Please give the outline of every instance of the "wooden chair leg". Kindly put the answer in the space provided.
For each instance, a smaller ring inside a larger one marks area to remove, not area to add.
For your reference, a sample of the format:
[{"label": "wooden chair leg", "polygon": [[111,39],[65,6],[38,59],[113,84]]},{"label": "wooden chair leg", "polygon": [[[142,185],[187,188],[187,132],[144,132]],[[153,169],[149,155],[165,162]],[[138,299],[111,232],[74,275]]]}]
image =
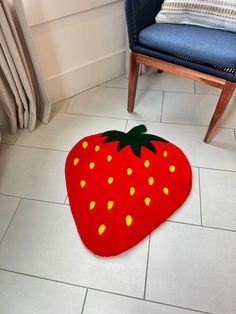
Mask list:
[{"label": "wooden chair leg", "polygon": [[204,142],[209,143],[210,143],[213,136],[216,130],[221,119],[226,108],[235,89],[236,85],[236,83],[231,83],[233,82],[226,81],[226,82],[223,88],[219,99],[214,113],[213,115],[210,123],[205,137]]},{"label": "wooden chair leg", "polygon": [[136,53],[135,55],[132,51],[131,53],[130,51],[129,69],[128,88],[128,106],[127,108],[128,112],[133,112],[135,100],[137,85],[139,69],[139,65],[140,65],[137,61]]}]

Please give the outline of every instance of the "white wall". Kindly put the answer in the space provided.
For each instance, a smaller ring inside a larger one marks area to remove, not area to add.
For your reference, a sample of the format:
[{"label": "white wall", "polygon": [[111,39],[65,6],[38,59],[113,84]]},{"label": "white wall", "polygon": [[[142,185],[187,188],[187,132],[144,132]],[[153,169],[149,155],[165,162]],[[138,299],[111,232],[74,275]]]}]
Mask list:
[{"label": "white wall", "polygon": [[121,74],[125,72],[125,25],[124,18],[123,1],[105,0],[22,0],[25,10],[28,22],[32,31],[33,39],[36,50],[41,66],[50,98],[54,102],[71,96]]},{"label": "white wall", "polygon": [[[89,88],[104,82],[125,72],[125,33],[126,35],[124,16],[123,1],[119,0],[22,0],[26,15],[32,34],[34,43],[50,98],[54,102],[71,96]],[[5,116],[0,107],[0,126],[6,123]]]}]

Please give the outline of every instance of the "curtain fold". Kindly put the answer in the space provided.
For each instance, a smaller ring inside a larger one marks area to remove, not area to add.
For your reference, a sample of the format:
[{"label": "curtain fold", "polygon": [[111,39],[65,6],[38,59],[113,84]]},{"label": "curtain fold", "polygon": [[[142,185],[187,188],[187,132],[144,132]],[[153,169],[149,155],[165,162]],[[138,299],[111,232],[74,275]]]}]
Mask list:
[{"label": "curtain fold", "polygon": [[48,123],[51,111],[51,105],[41,75],[39,66],[33,46],[30,30],[28,26],[20,0],[0,0],[0,104],[3,108],[8,120],[11,133],[16,133],[18,128],[27,128],[31,131],[35,130],[37,118],[44,123]]}]

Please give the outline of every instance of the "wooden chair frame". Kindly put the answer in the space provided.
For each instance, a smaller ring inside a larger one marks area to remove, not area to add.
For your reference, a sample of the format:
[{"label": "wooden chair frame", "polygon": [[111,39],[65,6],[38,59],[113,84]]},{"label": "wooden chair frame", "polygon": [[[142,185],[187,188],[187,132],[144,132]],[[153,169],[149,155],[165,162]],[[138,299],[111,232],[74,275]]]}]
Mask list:
[{"label": "wooden chair frame", "polygon": [[171,73],[180,76],[199,81],[218,88],[222,89],[222,91],[217,104],[210,123],[206,134],[204,140],[205,143],[210,143],[222,117],[225,110],[236,87],[236,83],[232,82],[194,70],[187,68],[154,58],[133,52],[130,52],[129,72],[128,95],[128,112],[133,112],[134,108],[135,98],[137,86],[139,69],[140,63],[151,67],[156,68],[162,71]]}]

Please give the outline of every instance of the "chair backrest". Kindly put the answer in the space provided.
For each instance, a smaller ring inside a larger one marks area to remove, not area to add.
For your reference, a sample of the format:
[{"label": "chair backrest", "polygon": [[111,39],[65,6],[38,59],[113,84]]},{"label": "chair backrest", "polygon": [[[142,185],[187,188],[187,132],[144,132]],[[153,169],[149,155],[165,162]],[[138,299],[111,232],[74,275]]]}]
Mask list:
[{"label": "chair backrest", "polygon": [[135,19],[139,29],[137,29],[138,32],[142,30],[144,28],[154,23],[155,22],[155,18],[158,12],[160,11],[162,3],[165,1],[163,0],[132,0],[132,4],[133,12]]},{"label": "chair backrest", "polygon": [[125,10],[128,29],[130,41],[130,46],[134,46],[136,42],[132,42],[135,40],[136,35],[144,28],[149,26],[155,22],[155,18],[158,12],[160,11],[162,3],[165,1],[163,0],[124,0]]}]

